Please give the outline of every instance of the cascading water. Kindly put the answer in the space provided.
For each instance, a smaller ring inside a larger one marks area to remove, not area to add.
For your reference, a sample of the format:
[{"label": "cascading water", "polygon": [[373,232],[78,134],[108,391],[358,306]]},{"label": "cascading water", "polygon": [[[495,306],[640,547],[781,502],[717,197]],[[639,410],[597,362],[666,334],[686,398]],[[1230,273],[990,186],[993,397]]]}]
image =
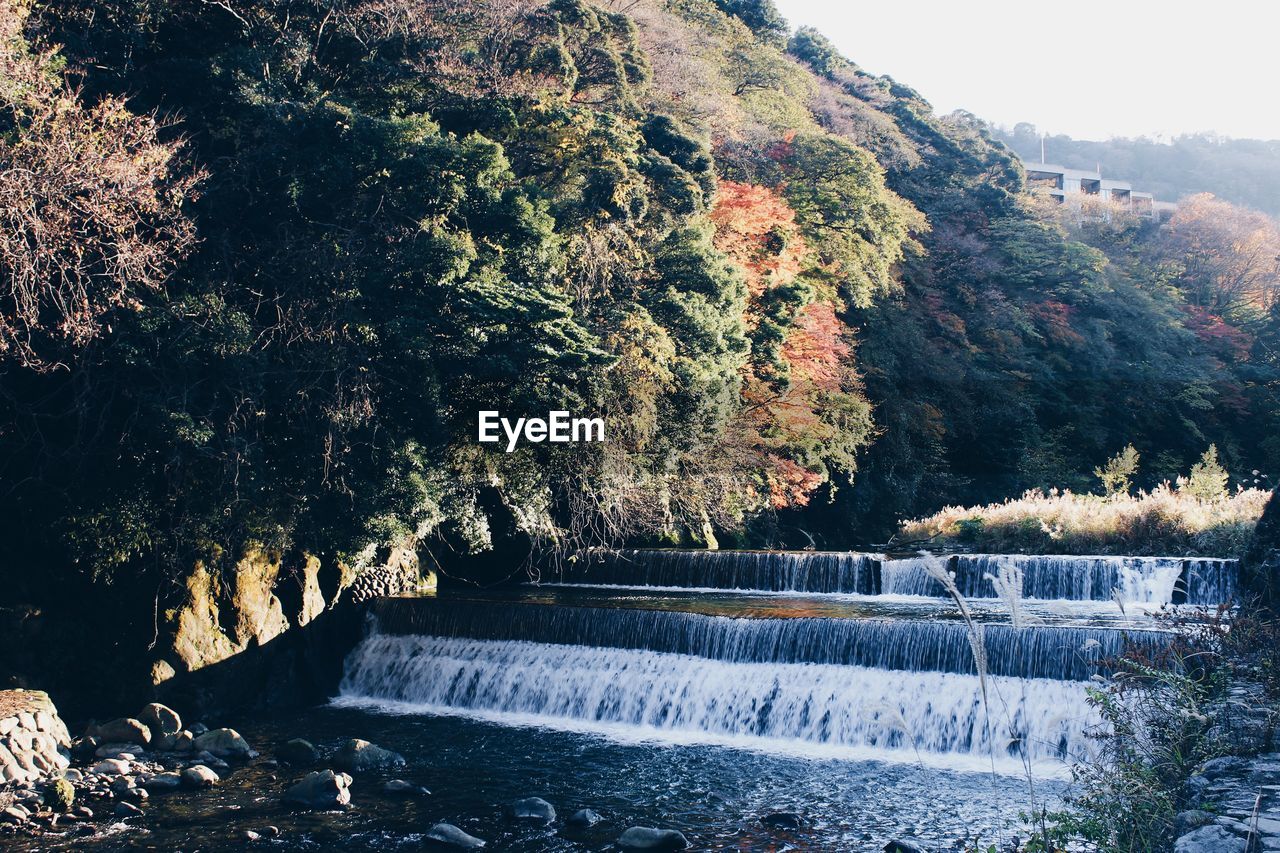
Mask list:
[{"label": "cascading water", "polygon": [[[1087,748],[1087,728],[1096,722],[1087,701],[1086,682],[1108,673],[1108,661],[1131,647],[1158,661],[1169,640],[1147,616],[1094,619],[1113,604],[1218,603],[1234,592],[1233,561],[1113,557],[1045,557],[972,555],[889,560],[879,555],[816,553],[629,551],[610,555],[599,552],[556,579],[552,595],[535,590],[376,602],[374,629],[349,657],[339,702],[419,713],[477,716],[498,722],[675,741],[697,739],[770,751],[802,751],[838,758],[872,758],[1021,772],[1051,773]],[[1011,621],[1007,588],[998,599],[992,575],[1043,601]],[[976,624],[963,620],[937,578],[946,567]],[[985,662],[981,676],[975,663],[975,647]]]},{"label": "cascading water", "polygon": [[350,658],[342,687],[344,695],[412,704],[424,710],[454,711],[562,726],[622,726],[640,730],[733,740],[747,746],[791,743],[848,750],[871,749],[894,752],[903,760],[959,755],[1008,765],[1025,756],[1036,762],[1059,761],[1078,755],[1086,746],[1085,727],[1094,720],[1077,684],[1065,681],[992,678],[987,687],[1005,703],[988,722],[977,677],[931,672],[897,673],[877,669],[834,665],[733,663],[699,657],[627,649],[419,636],[374,635],[365,640]]}]

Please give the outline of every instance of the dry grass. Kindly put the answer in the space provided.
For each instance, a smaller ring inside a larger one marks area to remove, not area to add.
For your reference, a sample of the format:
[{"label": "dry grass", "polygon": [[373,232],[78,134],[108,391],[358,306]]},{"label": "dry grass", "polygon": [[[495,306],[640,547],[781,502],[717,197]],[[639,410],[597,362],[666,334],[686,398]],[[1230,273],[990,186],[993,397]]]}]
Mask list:
[{"label": "dry grass", "polygon": [[938,547],[997,553],[1107,554],[1238,557],[1243,553],[1270,494],[1264,489],[1244,489],[1215,500],[1200,500],[1165,484],[1145,493],[1105,497],[1052,490],[1048,493],[1033,489],[1017,499],[979,507],[948,507],[931,516],[903,523],[900,536],[908,541],[931,538]]}]

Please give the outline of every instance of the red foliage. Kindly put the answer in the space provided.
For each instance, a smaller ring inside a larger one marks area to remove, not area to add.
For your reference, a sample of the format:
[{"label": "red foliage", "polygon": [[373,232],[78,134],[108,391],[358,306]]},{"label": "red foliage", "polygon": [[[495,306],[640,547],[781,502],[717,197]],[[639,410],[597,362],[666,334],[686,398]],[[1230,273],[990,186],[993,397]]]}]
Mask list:
[{"label": "red foliage", "polygon": [[1186,325],[1206,344],[1215,355],[1228,361],[1247,361],[1253,344],[1253,337],[1239,328],[1229,324],[1220,317],[1203,308],[1192,305],[1185,305],[1184,310],[1187,315]]},{"label": "red foliage", "polygon": [[794,212],[778,194],[765,187],[722,180],[711,216],[716,228],[715,244],[745,273],[751,295],[754,299],[770,288],[788,283],[801,271],[808,259],[809,250],[799,232]]},{"label": "red foliage", "polygon": [[851,348],[846,338],[848,329],[836,315],[830,302],[812,302],[803,308],[783,347],[783,354],[791,366],[792,380],[798,382],[809,382],[823,390],[838,390],[849,370],[848,363]]}]

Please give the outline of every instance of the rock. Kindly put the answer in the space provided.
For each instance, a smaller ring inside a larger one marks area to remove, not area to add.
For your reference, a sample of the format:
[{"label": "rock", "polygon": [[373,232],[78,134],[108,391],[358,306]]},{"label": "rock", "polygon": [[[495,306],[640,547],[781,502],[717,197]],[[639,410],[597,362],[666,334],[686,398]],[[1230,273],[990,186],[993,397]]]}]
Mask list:
[{"label": "rock", "polygon": [[1242,769],[1248,766],[1248,760],[1230,755],[1209,760],[1199,769],[1199,775],[1211,780],[1215,779]]},{"label": "rock", "polygon": [[204,751],[195,756],[195,762],[203,764],[212,768],[221,773],[227,772],[230,768],[228,764],[220,758],[209,751]]},{"label": "rock", "polygon": [[385,782],[383,786],[384,793],[398,795],[418,795],[425,796],[430,795],[430,791],[424,787],[410,783],[404,780],[398,779],[393,779]]},{"label": "rock", "polygon": [[287,790],[284,796],[284,802],[312,809],[323,810],[343,807],[350,803],[350,793],[349,788],[353,779],[345,773],[335,773],[331,770],[322,770],[310,773]]},{"label": "rock", "polygon": [[424,835],[425,839],[441,844],[461,849],[478,849],[486,846],[486,842],[467,833],[452,824],[442,822],[436,824]]},{"label": "rock", "polygon": [[402,755],[380,747],[361,739],[353,739],[345,743],[333,757],[333,765],[341,770],[353,773],[393,766],[403,766],[406,762]]},{"label": "rock", "polygon": [[162,704],[152,703],[144,707],[137,716],[138,720],[148,727],[152,734],[153,738],[169,735],[176,735],[182,728],[180,716],[172,709]]},{"label": "rock", "polygon": [[138,806],[126,801],[122,801],[116,804],[113,810],[113,814],[118,817],[122,817],[126,818],[139,816],[143,814],[142,810]]},{"label": "rock", "polygon": [[94,815],[93,811],[89,808],[85,806],[77,806],[72,811],[73,816],[82,820],[89,820],[93,819]]},{"label": "rock", "polygon": [[202,788],[212,786],[220,781],[219,777],[210,767],[200,764],[182,769],[180,777],[183,784],[192,788]]},{"label": "rock", "polygon": [[583,808],[575,812],[567,819],[566,824],[575,827],[592,827],[599,823],[603,820],[602,816],[590,808]]},{"label": "rock", "polygon": [[511,802],[507,808],[507,812],[511,819],[549,824],[556,820],[556,812],[553,806],[547,801],[538,797],[527,797]]},{"label": "rock", "polygon": [[98,758],[124,758],[132,761],[134,757],[143,752],[142,747],[136,744],[122,743],[105,743],[97,748],[93,755]]},{"label": "rock", "polygon": [[1214,821],[1214,816],[1208,812],[1199,810],[1188,810],[1179,813],[1175,816],[1174,831],[1175,836],[1180,836],[1189,832],[1194,829]]},{"label": "rock", "polygon": [[72,768],[66,770],[64,773],[64,778],[71,782],[79,782],[83,777],[82,771]]},{"label": "rock", "polygon": [[16,806],[9,806],[0,811],[0,820],[9,823],[24,823],[28,818],[26,811]]},{"label": "rock", "polygon": [[102,776],[118,776],[127,775],[130,770],[130,761],[122,759],[106,759],[99,762],[91,768],[90,772],[95,775]]},{"label": "rock", "polygon": [[1218,825],[1212,824],[1195,830],[1177,839],[1174,846],[1174,853],[1245,853],[1246,841]]},{"label": "rock", "polygon": [[257,757],[258,753],[251,749],[249,745],[239,733],[229,728],[212,729],[194,738],[194,749],[210,752],[220,758],[227,759],[246,760]]},{"label": "rock", "polygon": [[803,821],[799,814],[788,812],[774,812],[765,815],[761,818],[761,822],[766,826],[770,828],[792,830],[798,829],[803,825]]},{"label": "rock", "polygon": [[884,853],[927,853],[924,848],[909,840],[893,839],[886,844],[883,848]]},{"label": "rock", "polygon": [[91,728],[88,734],[97,739],[99,743],[130,743],[149,744],[151,737],[150,729],[137,719],[131,718],[118,718]]},{"label": "rock", "polygon": [[279,760],[289,764],[300,765],[315,764],[320,758],[319,750],[310,742],[301,738],[293,738],[280,746],[276,751],[276,756]]},{"label": "rock", "polygon": [[194,750],[194,742],[195,736],[191,731],[184,730],[173,736],[172,742],[169,746],[169,749],[174,752],[189,752]]},{"label": "rock", "polygon": [[146,783],[147,787],[158,792],[165,792],[175,790],[182,785],[182,775],[177,772],[165,772],[150,777]]},{"label": "rock", "polygon": [[209,728],[202,723],[198,722],[189,727],[189,730],[193,737],[198,737],[203,734],[208,732]]},{"label": "rock", "polygon": [[624,831],[617,841],[618,846],[625,850],[639,850],[674,851],[687,849],[690,845],[684,835],[680,832],[675,830],[644,827],[632,827]]},{"label": "rock", "polygon": [[256,841],[261,839],[261,835],[257,832],[253,830],[244,830],[243,835],[244,838],[249,841]]}]

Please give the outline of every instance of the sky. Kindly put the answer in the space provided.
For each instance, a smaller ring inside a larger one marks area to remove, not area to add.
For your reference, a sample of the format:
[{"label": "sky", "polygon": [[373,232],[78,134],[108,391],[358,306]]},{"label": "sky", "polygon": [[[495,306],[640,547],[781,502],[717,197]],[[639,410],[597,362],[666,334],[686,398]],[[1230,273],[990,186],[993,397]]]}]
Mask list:
[{"label": "sky", "polygon": [[1166,136],[1205,131],[1238,138],[1280,139],[1280,3],[1275,0],[1074,0],[1068,3],[1002,0],[774,0],[793,26],[812,25],[829,37],[844,54],[870,73],[886,74],[920,92],[942,114],[960,107],[1005,127],[1025,120],[1050,133],[1065,133],[1080,139],[1104,139],[1114,136]]}]

